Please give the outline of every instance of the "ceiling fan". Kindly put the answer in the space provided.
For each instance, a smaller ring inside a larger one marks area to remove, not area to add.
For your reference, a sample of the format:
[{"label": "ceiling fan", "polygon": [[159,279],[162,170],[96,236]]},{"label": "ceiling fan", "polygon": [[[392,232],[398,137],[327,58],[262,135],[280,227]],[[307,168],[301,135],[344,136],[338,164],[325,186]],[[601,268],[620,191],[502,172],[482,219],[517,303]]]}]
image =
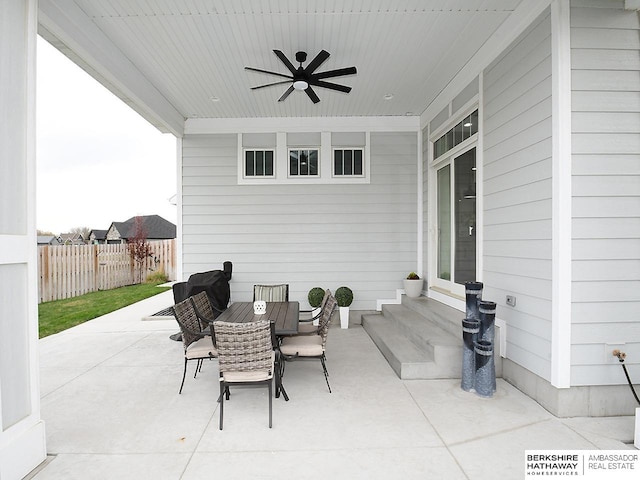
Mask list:
[{"label": "ceiling fan", "polygon": [[307,57],[306,52],[300,51],[296,53],[295,58],[299,65],[298,69],[292,64],[282,51],[278,50],[272,50],[285,65],[292,75],[288,75],[284,74],[251,67],[245,67],[246,70],[269,74],[287,78],[288,80],[252,87],[250,88],[254,90],[277,85],[292,83],[289,87],[278,100],[279,102],[283,101],[295,90],[303,90],[308,96],[314,104],[321,101],[312,88],[314,86],[340,91],[346,93],[352,91],[350,87],[329,82],[322,80],[329,78],[348,75],[352,75],[357,73],[356,67],[349,67],[316,73],[317,68],[321,65],[329,58],[330,54],[326,50],[321,50],[317,56],[303,68],[302,64],[306,61]]}]

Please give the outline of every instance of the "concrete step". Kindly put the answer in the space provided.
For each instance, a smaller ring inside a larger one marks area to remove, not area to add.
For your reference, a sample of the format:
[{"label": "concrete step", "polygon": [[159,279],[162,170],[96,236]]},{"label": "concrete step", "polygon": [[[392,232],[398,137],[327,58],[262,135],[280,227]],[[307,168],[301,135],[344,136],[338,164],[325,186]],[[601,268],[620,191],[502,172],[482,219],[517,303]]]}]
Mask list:
[{"label": "concrete step", "polygon": [[422,296],[415,298],[410,298],[403,294],[402,299],[402,305],[418,313],[448,332],[457,337],[461,338],[461,320],[465,317],[465,313],[455,309],[435,300]]},{"label": "concrete step", "polygon": [[442,328],[440,323],[437,319],[433,320],[431,316],[427,316],[411,309],[404,305],[389,304],[383,306],[382,311],[384,316],[396,322],[415,343],[420,347],[426,343],[430,345],[437,344],[459,344],[461,340],[461,331],[453,333]]},{"label": "concrete step", "polygon": [[462,348],[462,340],[451,334],[421,315],[402,305],[384,305],[382,313],[362,315],[362,325],[399,377],[403,379],[417,379],[460,378],[461,372]]}]

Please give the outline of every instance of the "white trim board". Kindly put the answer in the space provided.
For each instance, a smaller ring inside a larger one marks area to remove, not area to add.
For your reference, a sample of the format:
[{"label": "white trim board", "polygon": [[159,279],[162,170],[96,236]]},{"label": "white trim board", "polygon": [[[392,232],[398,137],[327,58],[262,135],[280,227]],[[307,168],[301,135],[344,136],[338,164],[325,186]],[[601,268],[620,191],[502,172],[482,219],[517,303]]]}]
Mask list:
[{"label": "white trim board", "polygon": [[222,119],[218,118],[188,119],[185,123],[185,134],[261,133],[282,132],[292,133],[297,132],[320,131],[341,132],[361,131],[376,132],[416,132],[420,130],[420,116],[404,116],[400,117],[384,116],[382,117],[294,117],[280,118],[276,117],[270,118],[236,118]]},{"label": "white trim board", "polygon": [[552,45],[552,76],[554,80],[552,86],[552,251],[552,313],[551,364],[551,384],[557,388],[569,388],[571,381],[571,323],[572,251],[571,226],[572,222],[571,159],[571,61],[570,38],[570,9],[569,0],[553,0],[551,7]]}]

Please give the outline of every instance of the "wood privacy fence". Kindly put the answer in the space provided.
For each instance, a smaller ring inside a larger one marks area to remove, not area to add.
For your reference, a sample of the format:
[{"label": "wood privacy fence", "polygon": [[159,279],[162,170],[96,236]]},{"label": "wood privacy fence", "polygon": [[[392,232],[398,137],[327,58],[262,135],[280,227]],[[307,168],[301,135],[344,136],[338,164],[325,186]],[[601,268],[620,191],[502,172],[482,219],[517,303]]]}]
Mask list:
[{"label": "wood privacy fence", "polygon": [[[102,245],[50,246],[39,246],[38,264],[39,274],[39,303],[73,297],[100,290],[106,290],[137,283],[140,277],[136,262],[132,259],[126,244],[100,244]],[[175,239],[171,240],[149,241],[151,253],[142,269],[142,282],[150,274],[157,271],[164,271],[170,281],[176,279],[176,267]]]}]

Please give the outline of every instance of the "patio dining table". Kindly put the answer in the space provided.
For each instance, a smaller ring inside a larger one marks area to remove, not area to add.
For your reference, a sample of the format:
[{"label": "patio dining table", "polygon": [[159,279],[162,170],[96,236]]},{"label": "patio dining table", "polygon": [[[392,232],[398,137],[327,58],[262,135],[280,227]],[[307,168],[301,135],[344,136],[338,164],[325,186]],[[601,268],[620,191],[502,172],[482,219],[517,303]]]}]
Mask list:
[{"label": "patio dining table", "polygon": [[287,301],[285,302],[266,302],[266,312],[263,314],[255,314],[253,308],[253,302],[235,302],[216,318],[217,321],[236,323],[247,323],[267,319],[274,323],[274,331],[276,338],[274,343],[274,347],[276,352],[275,363],[275,380],[276,384],[275,395],[277,399],[281,394],[286,401],[290,400],[282,384],[283,359],[278,348],[278,341],[280,337],[297,334],[298,330],[299,314],[299,302],[295,301]]}]

